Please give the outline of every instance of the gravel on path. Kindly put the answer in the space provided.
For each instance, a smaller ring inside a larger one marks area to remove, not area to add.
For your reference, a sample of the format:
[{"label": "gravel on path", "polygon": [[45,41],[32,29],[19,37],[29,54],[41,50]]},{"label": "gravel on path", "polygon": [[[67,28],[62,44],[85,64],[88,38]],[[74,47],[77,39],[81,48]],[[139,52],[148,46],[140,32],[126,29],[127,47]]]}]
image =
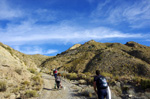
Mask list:
[{"label": "gravel on path", "polygon": [[54,88],[55,84],[55,80],[53,76],[46,74],[43,73],[42,75],[44,82],[43,89],[40,94],[38,98],[36,99],[86,99],[85,97],[81,96],[78,95],[77,90],[78,87],[75,85],[71,83],[67,80],[66,79],[62,79],[61,84],[63,87],[62,89],[56,89]]}]

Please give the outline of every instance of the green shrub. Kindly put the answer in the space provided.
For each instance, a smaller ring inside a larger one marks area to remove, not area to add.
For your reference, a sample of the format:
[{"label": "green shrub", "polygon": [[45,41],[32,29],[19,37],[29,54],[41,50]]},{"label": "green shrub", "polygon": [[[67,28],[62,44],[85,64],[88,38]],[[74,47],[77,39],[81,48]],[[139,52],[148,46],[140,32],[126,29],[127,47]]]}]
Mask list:
[{"label": "green shrub", "polygon": [[78,73],[78,78],[81,79],[85,79],[86,77],[86,75],[81,73],[79,75]]},{"label": "green shrub", "polygon": [[92,73],[88,72],[83,73],[87,76],[91,76],[91,74]]},{"label": "green shrub", "polygon": [[133,78],[133,81],[137,83],[138,86],[141,82],[141,79],[143,78],[136,76]]},{"label": "green shrub", "polygon": [[34,90],[40,91],[39,90],[43,87],[39,85],[39,86],[34,87]]},{"label": "green shrub", "polygon": [[28,69],[31,73],[36,74],[38,73],[36,69],[34,68],[28,68]]},{"label": "green shrub", "polygon": [[0,81],[0,92],[5,91],[6,91],[7,87],[6,86],[6,81]]},{"label": "green shrub", "polygon": [[88,97],[92,97],[92,95],[93,91],[94,93],[93,88],[84,88],[86,89],[82,89],[80,93],[85,96]]},{"label": "green shrub", "polygon": [[17,87],[11,90],[13,91],[10,92],[14,93],[17,93],[20,89],[20,87]]},{"label": "green shrub", "polygon": [[75,73],[69,73],[65,76],[69,79],[72,80],[77,80],[78,78],[77,74]]},{"label": "green shrub", "polygon": [[[121,95],[122,93],[122,92],[121,88],[116,86],[115,88],[114,88],[118,95]],[[123,90],[125,90],[124,88]],[[126,88],[126,87],[125,86],[125,88]],[[126,91],[127,91],[127,90],[126,89]]]},{"label": "green shrub", "polygon": [[123,91],[127,92],[130,88],[130,86],[126,85],[125,84],[122,88],[122,92]]},{"label": "green shrub", "polygon": [[141,79],[140,86],[141,84],[142,89],[145,89],[150,88],[150,79]]},{"label": "green shrub", "polygon": [[94,78],[90,76],[87,76],[85,80],[87,81],[87,84],[92,85],[93,85]]},{"label": "green shrub", "polygon": [[42,78],[38,75],[34,76],[30,79],[33,81],[33,85],[42,85],[43,83],[43,82]]},{"label": "green shrub", "polygon": [[30,82],[28,81],[23,81],[22,84],[28,86],[30,85]]},{"label": "green shrub", "polygon": [[119,76],[118,75],[113,78],[117,81],[119,80]]},{"label": "green shrub", "polygon": [[111,77],[112,79],[113,75],[112,74],[105,72],[103,72],[100,74],[106,77]]},{"label": "green shrub", "polygon": [[26,89],[26,85],[23,85],[19,87],[19,90],[25,90]]},{"label": "green shrub", "polygon": [[15,69],[16,73],[18,73],[20,76],[22,73],[22,69],[18,68]]},{"label": "green shrub", "polygon": [[25,93],[25,97],[28,98],[35,97],[39,96],[37,94],[37,91],[33,90],[27,90]]}]

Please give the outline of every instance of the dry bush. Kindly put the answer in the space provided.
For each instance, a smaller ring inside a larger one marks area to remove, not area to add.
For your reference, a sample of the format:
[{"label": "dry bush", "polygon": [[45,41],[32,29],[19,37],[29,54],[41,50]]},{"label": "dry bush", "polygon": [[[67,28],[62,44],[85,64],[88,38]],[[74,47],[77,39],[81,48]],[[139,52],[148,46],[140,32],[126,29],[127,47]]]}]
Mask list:
[{"label": "dry bush", "polygon": [[0,81],[0,92],[5,91],[6,91],[7,88],[6,81]]},{"label": "dry bush", "polygon": [[87,81],[87,84],[92,85],[93,85],[94,78],[90,76],[87,76],[85,80]]},{"label": "dry bush", "polygon": [[25,93],[25,97],[27,98],[36,97],[38,96],[37,91],[33,90],[27,90]]},{"label": "dry bush", "polygon": [[82,96],[90,97],[90,98],[94,95],[92,95],[94,92],[93,88],[85,88],[81,90],[80,94],[84,95]]},{"label": "dry bush", "polygon": [[75,73],[69,73],[65,76],[69,79],[72,80],[77,80],[78,78],[77,74]]},{"label": "dry bush", "polygon": [[30,84],[30,82],[28,81],[24,81],[20,84],[26,85],[24,86],[29,86]]},{"label": "dry bush", "polygon": [[86,77],[86,75],[82,73],[80,73],[79,75],[78,73],[78,78],[81,79],[85,79]]},{"label": "dry bush", "polygon": [[89,72],[88,72],[83,73],[87,76],[91,76],[92,74]]},{"label": "dry bush", "polygon": [[38,73],[36,69],[34,68],[28,68],[28,69],[31,73],[36,74]]},{"label": "dry bush", "polygon": [[106,77],[111,77],[112,79],[113,75],[112,74],[105,72],[103,72],[100,74]]},{"label": "dry bush", "polygon": [[13,93],[17,93],[20,89],[20,87],[15,87],[17,88],[13,88],[11,92]]},{"label": "dry bush", "polygon": [[20,68],[15,68],[15,72],[19,74],[20,76],[22,73],[22,69]]},{"label": "dry bush", "polygon": [[33,85],[42,85],[43,83],[43,81],[40,75],[36,75],[31,78],[31,79],[33,83]]}]

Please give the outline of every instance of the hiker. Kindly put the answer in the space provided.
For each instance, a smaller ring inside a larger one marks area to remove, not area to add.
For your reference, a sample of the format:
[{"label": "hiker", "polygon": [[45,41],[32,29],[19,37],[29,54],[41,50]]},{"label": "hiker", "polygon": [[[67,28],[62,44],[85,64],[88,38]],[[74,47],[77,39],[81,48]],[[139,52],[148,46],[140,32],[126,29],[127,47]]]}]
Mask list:
[{"label": "hiker", "polygon": [[94,78],[94,83],[93,84],[95,93],[98,95],[98,99],[102,99],[107,98],[108,99],[108,98],[107,95],[108,97],[108,93],[107,89],[108,85],[105,77],[101,75],[100,76],[100,71],[98,70],[96,70],[96,76]]},{"label": "hiker", "polygon": [[55,80],[56,81],[57,89],[59,89],[61,87],[60,82],[61,84],[61,76],[59,72]]},{"label": "hiker", "polygon": [[57,69],[54,69],[53,72],[53,74],[56,80],[57,74]]}]

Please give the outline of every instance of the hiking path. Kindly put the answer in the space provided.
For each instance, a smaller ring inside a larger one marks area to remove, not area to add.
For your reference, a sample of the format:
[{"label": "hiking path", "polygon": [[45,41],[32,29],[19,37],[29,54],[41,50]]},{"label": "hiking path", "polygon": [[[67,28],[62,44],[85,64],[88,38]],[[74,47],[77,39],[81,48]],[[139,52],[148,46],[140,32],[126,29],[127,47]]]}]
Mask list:
[{"label": "hiking path", "polygon": [[85,97],[80,95],[79,97],[79,95],[77,91],[78,91],[77,88],[77,86],[71,83],[70,82],[69,80],[65,79],[62,78],[61,83],[61,85],[64,87],[61,89],[56,89],[54,88],[55,84],[55,78],[53,76],[43,73],[42,75],[43,81],[44,79],[43,89],[40,93],[39,97],[36,99],[86,99]]}]

